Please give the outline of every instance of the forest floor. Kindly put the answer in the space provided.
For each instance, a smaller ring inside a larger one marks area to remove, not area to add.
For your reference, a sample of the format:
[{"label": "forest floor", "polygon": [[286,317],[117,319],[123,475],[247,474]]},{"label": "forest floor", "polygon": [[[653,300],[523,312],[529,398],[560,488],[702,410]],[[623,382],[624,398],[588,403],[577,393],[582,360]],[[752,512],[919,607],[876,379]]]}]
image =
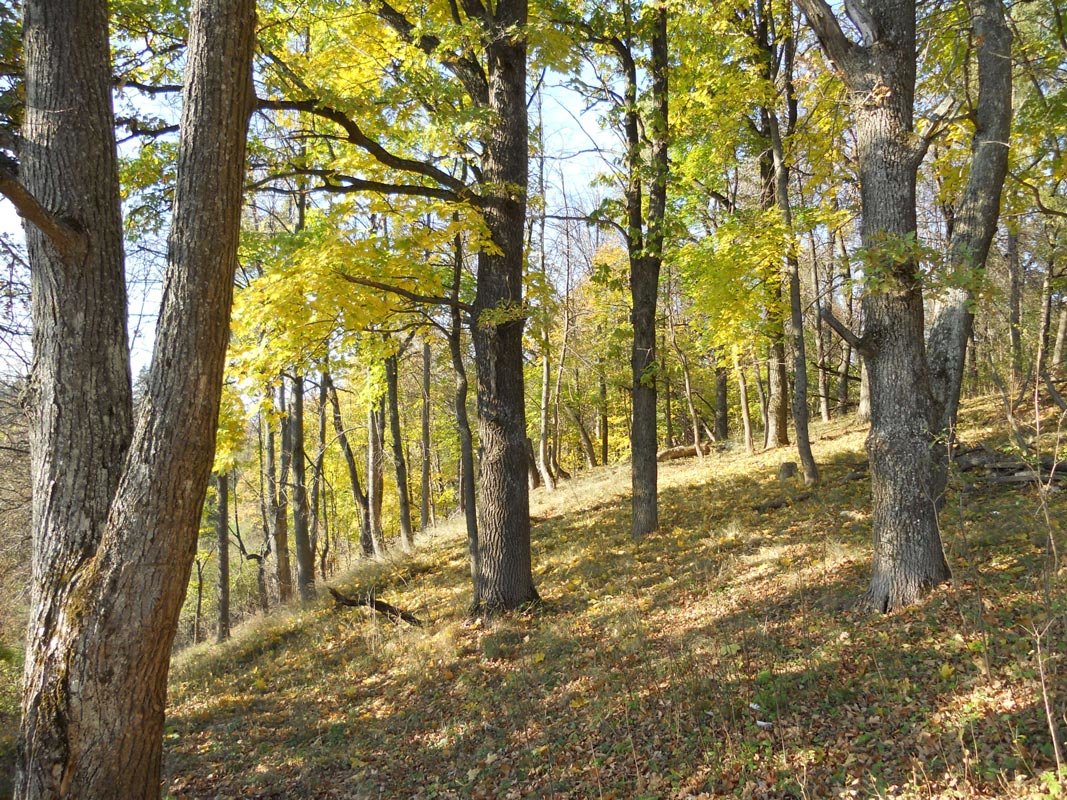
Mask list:
[{"label": "forest floor", "polygon": [[[373,589],[378,597],[420,616],[425,628],[396,625],[363,609],[336,609],[328,602],[248,625],[226,646],[199,646],[176,659],[166,737],[167,788],[174,797],[599,798],[1062,797],[1043,698],[1047,694],[1062,737],[1067,693],[1063,622],[1067,611],[1067,570],[1049,571],[1047,533],[1063,534],[1067,497],[1053,492],[1045,515],[1035,487],[990,485],[973,473],[958,474],[941,522],[954,580],[914,608],[888,616],[872,616],[854,609],[867,577],[870,548],[869,483],[862,477],[864,426],[842,421],[812,428],[824,484],[806,500],[800,486],[779,484],[776,467],[792,450],[748,456],[739,450],[661,466],[661,531],[638,543],[629,538],[628,465],[603,467],[533,498],[533,560],[544,607],[489,623],[465,619],[470,577],[459,523],[439,529],[413,555],[359,568],[336,585],[352,596]],[[969,406],[962,440],[1005,446],[992,402]],[[753,507],[778,497],[788,503],[763,513]]]},{"label": "forest floor", "polygon": [[[799,484],[780,485],[776,468],[793,450],[747,456],[740,449],[660,466],[661,531],[640,542],[629,538],[628,464],[597,468],[551,493],[533,492],[533,561],[543,607],[489,622],[468,620],[469,574],[461,523],[457,520],[426,536],[414,554],[362,565],[334,585],[351,596],[367,592],[418,615],[425,627],[398,626],[364,609],[335,609],[329,600],[251,621],[226,644],[191,647],[176,658],[165,738],[167,797],[386,798],[608,798],[1062,797],[1043,697],[1048,696],[1062,738],[1067,707],[1067,569],[1050,571],[1047,542],[1051,529],[1061,545],[1067,509],[1066,493],[1052,493],[1046,510],[1032,485],[989,485],[976,473],[956,474],[941,524],[954,579],[913,609],[877,617],[855,609],[866,583],[870,550],[869,484],[862,470],[865,427],[852,420],[812,426],[824,483],[808,498]],[[1005,448],[1002,428],[992,402],[969,405],[961,438]],[[781,498],[783,507],[762,511],[753,507]]]}]

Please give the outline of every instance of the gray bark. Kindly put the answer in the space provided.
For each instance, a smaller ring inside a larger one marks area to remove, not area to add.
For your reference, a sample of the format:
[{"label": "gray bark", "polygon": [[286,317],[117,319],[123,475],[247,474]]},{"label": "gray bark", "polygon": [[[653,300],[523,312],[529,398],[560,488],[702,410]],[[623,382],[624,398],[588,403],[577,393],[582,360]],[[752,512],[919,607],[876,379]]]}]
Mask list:
[{"label": "gray bark", "polygon": [[[949,268],[955,273],[968,276],[983,269],[998,220],[1001,192],[1007,169],[1012,106],[1011,32],[1006,21],[1001,0],[977,0],[970,4],[972,29],[977,47],[978,81],[978,100],[974,109],[975,131],[972,141],[972,156],[967,184],[955,208],[953,229],[949,245]],[[973,324],[973,294],[970,279],[961,287],[951,288],[939,302],[927,342],[927,356],[930,369],[930,384],[933,397],[935,434],[941,439],[950,437],[955,424],[963,376],[966,348]],[[947,468],[945,458],[939,459],[937,495],[943,487]]]},{"label": "gray bark", "polygon": [[159,796],[163,721],[170,653],[195,554],[202,505],[213,458],[240,218],[246,129],[252,98],[251,59],[255,9],[251,0],[197,0],[192,4],[173,217],[152,370],[133,434],[129,434],[131,403],[124,323],[124,300],[106,6],[98,1],[28,0],[25,10],[27,112],[23,176],[27,190],[63,220],[85,247],[80,254],[46,243],[37,229],[27,231],[34,276],[35,414],[31,444],[34,482],[34,555],[31,623],[23,695],[16,796],[22,800],[59,797],[118,798]]},{"label": "gray bark", "polygon": [[[922,288],[915,259],[907,257],[888,263],[877,291],[867,291],[863,299],[865,333],[859,342],[869,373],[871,389],[871,427],[867,442],[871,471],[874,548],[872,577],[864,604],[883,613],[907,605],[950,576],[940,539],[933,488],[934,466],[932,424],[934,413],[925,353]],[[876,251],[888,240],[908,242],[916,236],[916,172],[924,150],[918,144],[912,127],[916,61],[915,0],[880,0],[868,3],[875,39],[870,45],[857,45],[846,37],[825,0],[798,0],[827,54],[841,72],[854,98],[862,209],[862,245]]]}]

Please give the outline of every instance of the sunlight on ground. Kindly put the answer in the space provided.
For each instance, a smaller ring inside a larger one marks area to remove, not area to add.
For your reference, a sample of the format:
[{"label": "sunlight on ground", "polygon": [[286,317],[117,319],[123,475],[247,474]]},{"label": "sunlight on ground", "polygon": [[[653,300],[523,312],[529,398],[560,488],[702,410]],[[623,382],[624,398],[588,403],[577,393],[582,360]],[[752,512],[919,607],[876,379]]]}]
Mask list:
[{"label": "sunlight on ground", "polygon": [[[1037,501],[1031,489],[979,486],[952,496],[942,520],[956,580],[918,607],[889,617],[867,617],[852,609],[865,584],[870,528],[866,480],[852,475],[864,463],[862,426],[837,422],[812,429],[824,484],[811,498],[801,500],[802,486],[777,482],[778,463],[796,458],[791,450],[749,456],[738,450],[662,466],[661,531],[638,543],[629,538],[628,465],[605,467],[532,497],[534,565],[544,608],[487,623],[465,620],[469,578],[461,521],[439,527],[414,555],[360,566],[337,585],[352,594],[369,590],[422,618],[425,629],[396,626],[361,609],[334,610],[327,604],[253,621],[226,645],[191,648],[175,661],[166,743],[168,783],[173,796],[573,798],[748,797],[752,798],[1053,796],[1051,741],[1042,703],[1041,670],[1060,715],[1066,691],[1061,638],[1046,640],[1040,665],[1027,626],[1064,616],[1063,575],[1048,576]],[[964,438],[991,437],[991,407],[982,405]],[[786,506],[760,513],[752,507],[781,495]],[[1052,496],[1053,516],[1064,515],[1063,496]]]}]

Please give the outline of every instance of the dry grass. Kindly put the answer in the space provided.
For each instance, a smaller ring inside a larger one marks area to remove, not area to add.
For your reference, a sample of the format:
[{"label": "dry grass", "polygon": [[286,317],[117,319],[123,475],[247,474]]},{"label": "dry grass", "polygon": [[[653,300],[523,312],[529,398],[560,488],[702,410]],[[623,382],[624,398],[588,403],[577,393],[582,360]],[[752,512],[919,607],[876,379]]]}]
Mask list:
[{"label": "dry grass", "polygon": [[[458,526],[442,528],[410,558],[361,567],[339,584],[350,592],[375,587],[380,596],[424,618],[424,630],[395,626],[360,611],[334,611],[325,604],[259,621],[222,648],[202,646],[177,658],[167,736],[168,785],[175,796],[520,798],[741,797],[1059,797],[1033,642],[1025,626],[1052,623],[1044,666],[1058,715],[1067,696],[1063,672],[1064,573],[1048,574],[1038,499],[1033,489],[957,485],[942,523],[956,579],[916,608],[886,618],[859,615],[851,603],[863,590],[869,549],[868,482],[846,479],[862,456],[863,428],[837,422],[813,429],[824,481],[816,496],[764,514],[751,507],[779,493],[799,494],[799,487],[780,487],[775,474],[785,452],[748,456],[736,452],[662,466],[660,532],[635,544],[628,535],[627,465],[603,467],[553,493],[534,492],[534,561],[544,609],[483,624],[464,620],[469,585],[464,545]],[[995,437],[991,404],[971,410],[967,440]],[[1049,507],[1056,526],[1067,504],[1055,494]]]}]

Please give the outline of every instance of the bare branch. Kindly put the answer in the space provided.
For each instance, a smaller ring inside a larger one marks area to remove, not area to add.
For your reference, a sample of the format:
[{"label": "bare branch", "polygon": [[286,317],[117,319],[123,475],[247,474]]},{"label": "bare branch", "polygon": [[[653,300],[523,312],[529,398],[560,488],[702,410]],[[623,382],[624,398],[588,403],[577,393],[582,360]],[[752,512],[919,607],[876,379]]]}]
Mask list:
[{"label": "bare branch", "polygon": [[855,350],[862,355],[867,356],[871,354],[871,349],[869,345],[863,338],[858,336],[834,315],[829,306],[824,305],[819,308],[819,315],[831,328],[841,338]]},{"label": "bare branch", "polygon": [[473,306],[451,298],[420,294],[406,289],[370,279],[352,275],[339,270],[335,273],[343,279],[351,283],[375,289],[402,297],[415,303],[453,307],[473,315]]},{"label": "bare branch", "polygon": [[19,215],[30,222],[47,237],[60,255],[69,263],[80,261],[86,253],[88,242],[83,232],[79,231],[44,207],[35,196],[31,193],[17,180],[17,163],[8,156],[0,155],[0,193],[12,203]]},{"label": "bare branch", "polygon": [[859,68],[867,57],[866,49],[848,38],[842,29],[840,23],[829,4],[824,0],[796,0],[816,35],[825,53],[849,83],[855,82],[858,77]]},{"label": "bare branch", "polygon": [[365,134],[357,123],[341,110],[325,105],[315,99],[298,100],[280,99],[257,99],[256,108],[260,110],[276,110],[305,112],[330,120],[342,128],[347,135],[348,141],[364,150],[385,166],[426,177],[450,189],[465,198],[470,196],[470,189],[465,184],[448,173],[430,164],[391,153],[378,142]]}]

